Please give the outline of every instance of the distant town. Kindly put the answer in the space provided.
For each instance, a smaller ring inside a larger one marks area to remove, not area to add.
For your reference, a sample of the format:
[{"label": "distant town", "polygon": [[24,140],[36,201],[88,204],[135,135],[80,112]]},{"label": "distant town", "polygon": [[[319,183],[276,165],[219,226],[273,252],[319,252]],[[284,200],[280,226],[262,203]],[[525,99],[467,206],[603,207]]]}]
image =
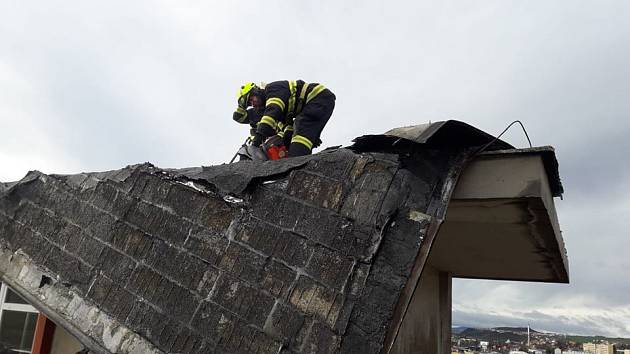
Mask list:
[{"label": "distant town", "polygon": [[622,338],[609,338],[598,336],[578,336],[561,334],[537,331],[527,327],[511,327],[481,328],[454,327],[452,331],[451,348],[452,354],[476,354],[480,353],[497,354],[630,354],[630,339]]}]

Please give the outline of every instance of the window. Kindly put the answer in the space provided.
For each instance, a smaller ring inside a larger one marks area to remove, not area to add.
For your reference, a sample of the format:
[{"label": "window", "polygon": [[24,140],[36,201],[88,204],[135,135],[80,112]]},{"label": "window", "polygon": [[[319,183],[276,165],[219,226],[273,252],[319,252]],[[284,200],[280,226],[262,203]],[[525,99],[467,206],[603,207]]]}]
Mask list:
[{"label": "window", "polygon": [[34,334],[38,316],[38,312],[34,307],[30,305],[16,293],[5,284],[1,282],[0,293],[0,352],[8,351],[16,353],[31,353]]}]

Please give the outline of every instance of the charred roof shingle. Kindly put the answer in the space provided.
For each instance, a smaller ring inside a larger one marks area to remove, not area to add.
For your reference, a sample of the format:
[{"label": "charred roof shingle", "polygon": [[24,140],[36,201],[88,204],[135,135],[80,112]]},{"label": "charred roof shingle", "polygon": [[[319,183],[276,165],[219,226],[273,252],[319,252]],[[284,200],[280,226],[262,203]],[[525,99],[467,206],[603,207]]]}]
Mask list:
[{"label": "charred roof shingle", "polygon": [[[305,157],[269,162],[242,162],[229,165],[165,170],[146,163],[114,171],[63,176],[32,173],[18,183],[0,187],[0,250],[3,255],[16,254],[16,258],[0,262],[1,277],[43,311],[74,334],[95,352],[163,352],[356,353],[377,353],[390,342],[409,301],[409,289],[415,288],[418,255],[423,244],[432,242],[444,214],[458,174],[476,145],[489,143],[492,137],[464,124],[442,122],[420,141],[409,140],[405,147],[386,145],[393,140],[386,136],[360,137],[352,150],[336,149]],[[18,263],[34,280],[26,283],[14,269]],[[441,147],[448,134],[449,129],[458,143],[447,149]],[[54,281],[37,283],[40,276]]]}]

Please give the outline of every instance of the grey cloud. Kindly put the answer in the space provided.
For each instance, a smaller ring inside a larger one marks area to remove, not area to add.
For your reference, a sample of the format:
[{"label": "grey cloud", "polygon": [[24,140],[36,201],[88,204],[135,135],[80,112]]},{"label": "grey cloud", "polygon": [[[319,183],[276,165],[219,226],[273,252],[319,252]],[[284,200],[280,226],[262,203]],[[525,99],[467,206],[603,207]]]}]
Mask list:
[{"label": "grey cloud", "polygon": [[620,321],[608,316],[589,316],[585,318],[573,317],[569,315],[562,315],[554,316],[535,311],[524,313],[516,313],[512,315],[505,315],[494,313],[479,313],[468,311],[464,311],[455,309],[453,312],[453,324],[457,326],[479,327],[484,328],[498,327],[502,326],[523,327],[530,325],[533,329],[558,333],[585,335],[623,336],[627,337],[630,336],[630,332],[625,324]]}]

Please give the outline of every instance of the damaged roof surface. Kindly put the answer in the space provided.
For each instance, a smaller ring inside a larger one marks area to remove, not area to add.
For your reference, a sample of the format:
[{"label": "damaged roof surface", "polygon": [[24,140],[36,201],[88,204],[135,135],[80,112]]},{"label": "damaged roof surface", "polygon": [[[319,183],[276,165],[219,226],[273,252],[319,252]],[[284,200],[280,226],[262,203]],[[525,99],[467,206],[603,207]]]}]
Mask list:
[{"label": "damaged roof surface", "polygon": [[[358,138],[354,147],[328,150],[311,156],[266,162],[243,162],[227,165],[182,169],[161,169],[147,163],[113,171],[61,176],[31,172],[18,183],[0,185],[0,275],[21,295],[97,353],[374,353],[390,346],[416,280],[411,278],[412,268],[417,267],[421,248],[431,243],[444,216],[457,177],[479,146],[491,142],[493,138],[463,123],[439,123],[429,138],[417,142],[410,136],[387,135]],[[448,148],[449,129],[458,136],[471,136]],[[509,148],[509,144],[496,140],[493,149]]]}]

